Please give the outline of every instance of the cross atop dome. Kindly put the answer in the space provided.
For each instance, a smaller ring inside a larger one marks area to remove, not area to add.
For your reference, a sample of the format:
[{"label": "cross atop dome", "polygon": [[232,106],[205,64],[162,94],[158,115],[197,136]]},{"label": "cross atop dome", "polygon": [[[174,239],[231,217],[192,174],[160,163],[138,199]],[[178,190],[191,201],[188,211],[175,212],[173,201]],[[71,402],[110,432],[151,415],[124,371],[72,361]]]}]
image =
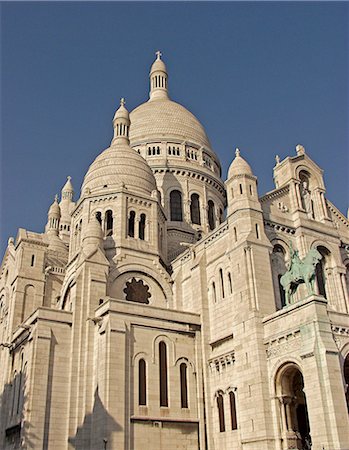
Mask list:
[{"label": "cross atop dome", "polygon": [[155,54],[157,58],[157,60],[161,60],[162,53],[160,53],[162,52],[158,50],[158,52],[157,50]]}]

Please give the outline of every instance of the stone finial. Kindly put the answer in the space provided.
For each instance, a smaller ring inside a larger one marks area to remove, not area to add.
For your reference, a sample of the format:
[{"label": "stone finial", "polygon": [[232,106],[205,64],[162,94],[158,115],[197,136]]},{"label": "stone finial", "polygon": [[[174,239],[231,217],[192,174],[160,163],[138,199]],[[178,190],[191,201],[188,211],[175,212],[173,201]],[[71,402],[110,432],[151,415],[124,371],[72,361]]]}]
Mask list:
[{"label": "stone finial", "polygon": [[8,241],[8,245],[11,246],[15,245],[14,244],[14,238],[13,237],[9,237]]},{"label": "stone finial", "polygon": [[277,165],[280,164],[280,157],[281,156],[277,155],[276,154],[275,159]]},{"label": "stone finial", "polygon": [[158,51],[155,52],[155,53],[157,60],[161,60],[162,53],[160,53],[162,52],[158,50]]},{"label": "stone finial", "polygon": [[296,147],[296,151],[297,155],[301,155],[305,153],[305,149],[304,146],[303,146],[300,144],[299,143]]},{"label": "stone finial", "polygon": [[71,181],[71,176],[67,176],[67,181]]},{"label": "stone finial", "polygon": [[235,151],[235,155],[236,157],[240,156],[240,152],[239,148],[236,148]]},{"label": "stone finial", "polygon": [[58,202],[58,194],[55,194],[54,200],[57,204]]},{"label": "stone finial", "polygon": [[120,106],[124,107],[126,103],[125,98],[122,97],[120,100]]}]

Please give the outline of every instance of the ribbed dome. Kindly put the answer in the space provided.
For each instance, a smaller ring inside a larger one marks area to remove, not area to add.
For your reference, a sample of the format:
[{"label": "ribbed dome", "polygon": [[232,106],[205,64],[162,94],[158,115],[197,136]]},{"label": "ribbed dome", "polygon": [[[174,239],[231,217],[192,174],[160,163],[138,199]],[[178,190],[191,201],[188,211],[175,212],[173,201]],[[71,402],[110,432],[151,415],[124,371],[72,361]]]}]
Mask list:
[{"label": "ribbed dome", "polygon": [[82,187],[82,194],[87,188],[92,193],[103,193],[107,189],[119,187],[122,183],[128,189],[141,194],[145,193],[150,195],[153,190],[156,189],[156,182],[153,174],[147,163],[136,151],[132,149],[126,144],[112,146],[101,153],[90,166],[84,180]]},{"label": "ribbed dome", "polygon": [[249,175],[253,176],[253,173],[251,168],[249,164],[240,156],[240,152],[237,148],[235,152],[236,156],[230,166],[228,172],[228,179],[234,176],[243,174],[245,175]]},{"label": "ribbed dome", "polygon": [[153,101],[149,101],[140,105],[130,113],[131,124],[130,129],[130,137],[131,145],[134,145],[140,141],[153,142],[157,140],[161,141],[165,138],[167,140],[173,138],[181,140],[191,141],[201,146],[211,148],[209,140],[203,127],[194,115],[181,105],[168,99],[158,99]]}]

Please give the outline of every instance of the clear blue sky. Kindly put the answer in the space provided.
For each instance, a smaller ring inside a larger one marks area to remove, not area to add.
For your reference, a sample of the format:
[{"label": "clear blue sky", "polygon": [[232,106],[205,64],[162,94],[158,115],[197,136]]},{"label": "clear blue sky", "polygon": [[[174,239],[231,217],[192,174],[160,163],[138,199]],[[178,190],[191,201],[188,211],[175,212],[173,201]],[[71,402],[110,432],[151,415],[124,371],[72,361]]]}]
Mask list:
[{"label": "clear blue sky", "polygon": [[162,51],[170,76],[169,83],[171,97],[191,110],[204,125],[214,148],[221,160],[224,177],[237,145],[258,176],[260,195],[273,188],[272,173],[276,153],[283,157],[295,154],[295,144],[303,143],[308,154],[324,169],[328,197],[345,214],[348,203],[348,3],[285,2],[229,3],[119,3],[115,2],[97,3],[33,3],[3,3],[1,7],[1,84],[2,104],[1,127],[2,174],[1,237],[3,250],[8,236],[15,236],[18,226],[41,232],[46,222],[47,209],[68,175],[72,176],[77,199],[84,174],[96,155],[109,145],[112,134],[111,119],[121,96],[125,96],[130,110],[148,99],[148,72],[157,48]]}]

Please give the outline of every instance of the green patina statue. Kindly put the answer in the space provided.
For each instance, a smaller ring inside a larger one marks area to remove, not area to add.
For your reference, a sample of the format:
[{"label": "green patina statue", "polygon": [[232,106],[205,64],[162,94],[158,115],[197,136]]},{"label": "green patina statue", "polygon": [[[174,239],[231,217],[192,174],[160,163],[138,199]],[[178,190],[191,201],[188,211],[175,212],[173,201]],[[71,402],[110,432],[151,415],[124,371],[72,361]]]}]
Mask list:
[{"label": "green patina statue", "polygon": [[318,261],[322,259],[322,256],[317,249],[314,248],[310,250],[302,261],[299,256],[298,250],[293,250],[292,243],[290,243],[290,264],[287,272],[281,277],[280,282],[284,289],[285,293],[286,306],[293,303],[293,298],[299,284],[304,283],[306,284],[307,290],[309,295],[314,294],[314,286],[316,267]]}]

